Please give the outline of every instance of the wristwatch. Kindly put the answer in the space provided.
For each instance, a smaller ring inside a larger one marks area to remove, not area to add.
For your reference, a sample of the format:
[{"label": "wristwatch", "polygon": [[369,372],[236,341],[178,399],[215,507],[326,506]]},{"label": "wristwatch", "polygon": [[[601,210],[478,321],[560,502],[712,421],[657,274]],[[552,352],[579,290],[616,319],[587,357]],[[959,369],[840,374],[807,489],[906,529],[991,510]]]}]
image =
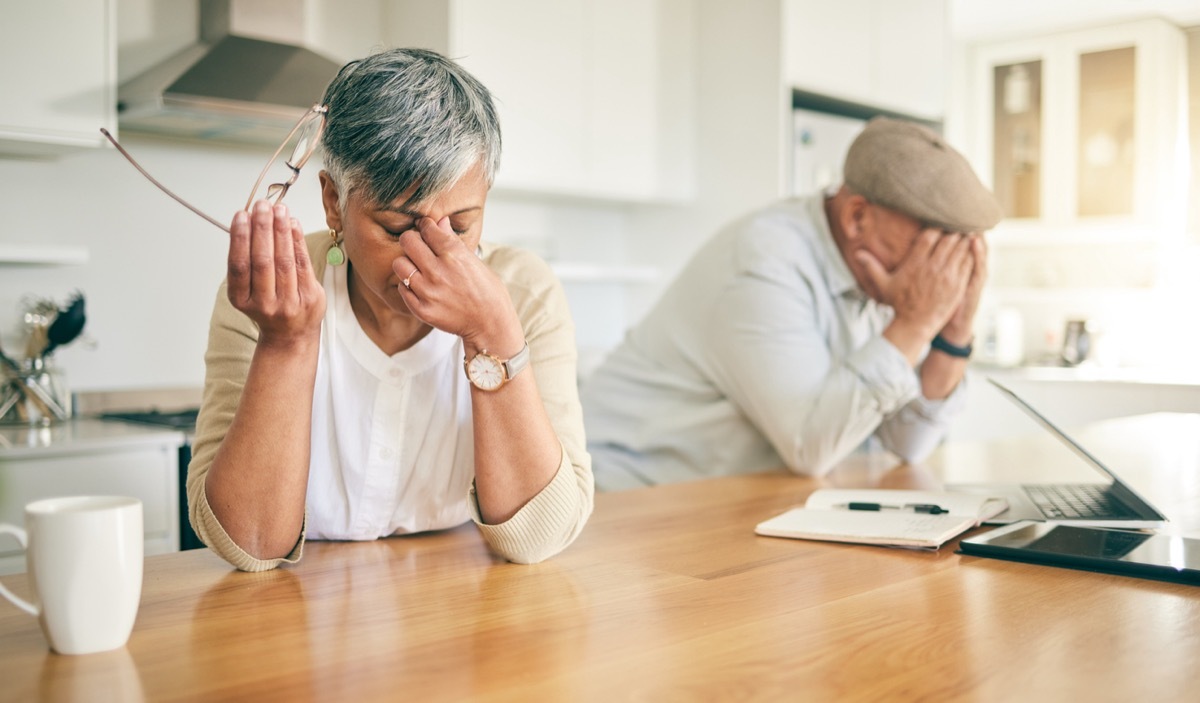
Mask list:
[{"label": "wristwatch", "polygon": [[482,349],[471,358],[464,360],[464,369],[469,380],[475,387],[485,391],[496,391],[523,370],[528,365],[530,354],[528,343],[525,343],[521,350],[508,360],[502,360]]}]

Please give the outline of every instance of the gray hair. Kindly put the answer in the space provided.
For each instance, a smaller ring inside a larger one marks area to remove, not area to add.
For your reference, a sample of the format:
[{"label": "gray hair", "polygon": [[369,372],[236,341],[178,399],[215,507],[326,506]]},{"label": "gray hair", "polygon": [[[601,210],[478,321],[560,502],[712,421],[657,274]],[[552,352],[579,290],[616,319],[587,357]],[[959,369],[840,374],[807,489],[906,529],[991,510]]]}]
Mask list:
[{"label": "gray hair", "polygon": [[457,182],[475,163],[482,163],[489,186],[493,183],[502,150],[499,123],[490,92],[461,66],[435,52],[419,49],[392,49],[346,64],[326,89],[322,102],[329,108],[322,140],[325,167],[339,187],[339,205],[343,208],[347,194],[357,192],[376,205],[391,203],[411,188],[416,187],[405,205],[418,205]]}]

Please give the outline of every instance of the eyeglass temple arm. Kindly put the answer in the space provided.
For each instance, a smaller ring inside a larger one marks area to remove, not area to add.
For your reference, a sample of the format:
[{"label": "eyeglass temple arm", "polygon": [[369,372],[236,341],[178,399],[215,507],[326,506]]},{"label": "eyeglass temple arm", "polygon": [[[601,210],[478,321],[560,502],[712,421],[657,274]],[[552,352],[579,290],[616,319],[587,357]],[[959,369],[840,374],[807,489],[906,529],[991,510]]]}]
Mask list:
[{"label": "eyeglass temple arm", "polygon": [[174,193],[158,181],[145,170],[115,139],[107,129],[101,127],[100,131],[127,160],[146,178],[159,189],[177,202],[228,234],[230,231],[229,227],[201,211]]},{"label": "eyeglass temple arm", "polygon": [[[328,108],[322,105],[314,105],[295,125],[268,161],[255,183],[244,209],[248,212],[253,204],[253,200],[271,167],[299,130],[312,119],[321,117],[327,112]],[[291,166],[298,174],[299,170],[296,166]]]}]

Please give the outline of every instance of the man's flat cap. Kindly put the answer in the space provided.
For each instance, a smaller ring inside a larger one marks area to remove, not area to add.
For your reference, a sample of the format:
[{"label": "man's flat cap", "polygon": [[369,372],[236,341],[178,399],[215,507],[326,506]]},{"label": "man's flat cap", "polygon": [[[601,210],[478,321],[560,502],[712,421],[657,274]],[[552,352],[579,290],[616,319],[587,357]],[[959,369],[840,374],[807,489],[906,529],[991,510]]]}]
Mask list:
[{"label": "man's flat cap", "polygon": [[980,181],[964,157],[935,132],[915,123],[876,116],[850,146],[844,165],[845,186],[874,203],[908,215],[929,226],[956,232],[986,231],[995,226],[1003,217],[1002,209],[994,196]]}]

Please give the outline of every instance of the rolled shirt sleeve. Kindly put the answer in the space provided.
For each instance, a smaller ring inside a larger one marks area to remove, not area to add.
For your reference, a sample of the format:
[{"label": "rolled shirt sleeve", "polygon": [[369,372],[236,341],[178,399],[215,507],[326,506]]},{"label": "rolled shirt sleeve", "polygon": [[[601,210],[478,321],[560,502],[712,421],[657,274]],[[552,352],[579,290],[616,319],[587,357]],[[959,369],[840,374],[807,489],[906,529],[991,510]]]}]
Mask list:
[{"label": "rolled shirt sleeve", "polygon": [[844,359],[835,358],[825,341],[812,299],[806,299],[807,287],[789,291],[772,280],[748,273],[735,279],[721,302],[711,332],[720,388],[765,435],[790,471],[811,475],[823,475],[874,432],[888,415],[897,411],[919,394],[917,376],[897,349],[884,338],[876,337]]},{"label": "rolled shirt sleeve", "polygon": [[885,448],[910,463],[918,463],[928,457],[946,435],[952,421],[966,406],[967,380],[965,375],[949,397],[939,400],[932,400],[919,396],[885,419],[876,434]]},{"label": "rolled shirt sleeve", "polygon": [[894,317],[892,309],[869,299],[858,285],[829,232],[821,195],[778,203],[730,224],[701,247],[654,307],[588,379],[583,387],[589,434],[600,484],[609,489],[763,470],[783,464],[796,473],[820,476],[874,435],[888,449],[909,460],[917,459],[939,443],[949,419],[962,404],[962,386],[945,402],[923,400],[919,376],[902,353],[881,334]]},{"label": "rolled shirt sleeve", "polygon": [[787,264],[787,257],[751,256],[718,299],[707,339],[715,355],[711,365],[718,386],[764,434],[791,471],[821,476],[876,432],[885,448],[908,460],[920,459],[937,445],[960,402],[961,391],[953,402],[933,402],[922,398],[919,376],[901,352],[881,334],[892,313],[857,294],[843,295],[832,293],[808,271]]}]

